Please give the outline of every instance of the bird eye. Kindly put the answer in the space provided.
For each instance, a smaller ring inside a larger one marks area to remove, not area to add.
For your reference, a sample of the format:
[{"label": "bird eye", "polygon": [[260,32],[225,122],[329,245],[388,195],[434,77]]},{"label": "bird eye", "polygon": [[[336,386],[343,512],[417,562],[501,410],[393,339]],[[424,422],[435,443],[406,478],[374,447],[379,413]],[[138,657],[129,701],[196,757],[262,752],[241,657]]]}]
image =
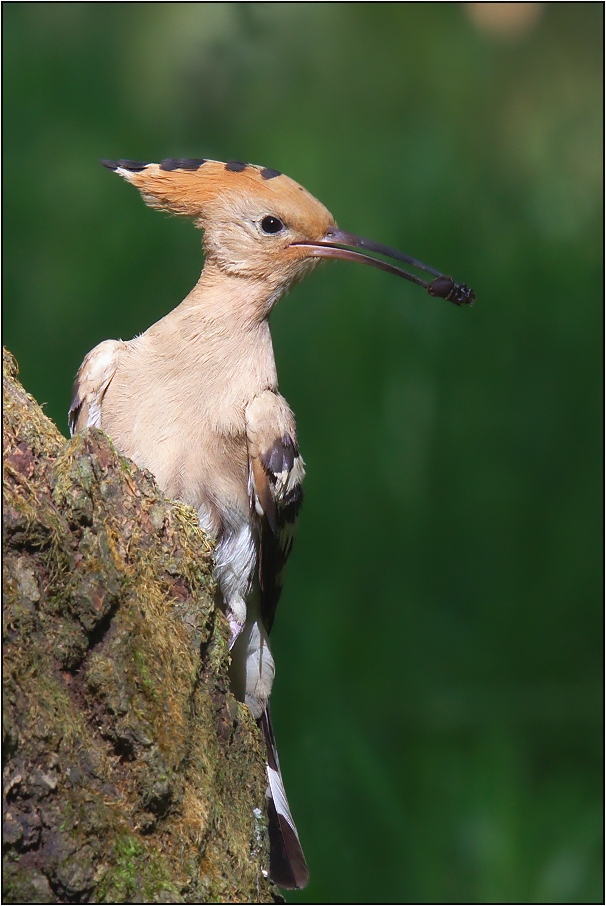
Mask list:
[{"label": "bird eye", "polygon": [[277,218],[273,216],[265,216],[261,222],[261,227],[264,232],[269,234],[273,234],[277,233],[283,229],[284,224]]}]

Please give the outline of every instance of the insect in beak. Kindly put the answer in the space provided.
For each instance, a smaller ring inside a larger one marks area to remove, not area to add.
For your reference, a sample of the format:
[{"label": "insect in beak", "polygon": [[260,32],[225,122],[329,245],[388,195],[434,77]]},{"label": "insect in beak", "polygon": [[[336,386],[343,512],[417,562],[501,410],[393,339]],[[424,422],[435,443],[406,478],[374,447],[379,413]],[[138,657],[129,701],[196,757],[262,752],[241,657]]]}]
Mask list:
[{"label": "insect in beak", "polygon": [[[464,284],[458,284],[449,276],[444,275],[414,258],[399,251],[334,227],[329,227],[323,239],[317,241],[303,240],[291,244],[296,247],[305,246],[313,257],[322,257],[361,262],[407,279],[426,289],[431,296],[443,298],[459,306],[465,304],[472,306],[475,300],[475,292]],[[403,262],[432,276],[432,280],[428,281],[374,255],[380,255]]]}]

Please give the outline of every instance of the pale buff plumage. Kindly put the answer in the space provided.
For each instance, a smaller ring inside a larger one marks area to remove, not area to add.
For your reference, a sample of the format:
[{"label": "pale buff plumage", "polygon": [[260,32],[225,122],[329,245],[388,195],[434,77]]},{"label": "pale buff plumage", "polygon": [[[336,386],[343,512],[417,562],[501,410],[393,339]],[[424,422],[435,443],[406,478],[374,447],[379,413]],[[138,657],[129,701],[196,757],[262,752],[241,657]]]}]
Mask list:
[{"label": "pale buff plumage", "polygon": [[[138,188],[146,202],[153,207],[191,217],[204,232],[205,266],[197,285],[177,308],[132,341],[106,340],[89,353],[78,372],[70,415],[72,432],[92,424],[109,434],[119,451],[153,473],[163,492],[196,508],[203,528],[216,540],[216,570],[223,605],[231,628],[233,693],[248,704],[264,732],[267,745],[268,799],[272,878],[283,887],[303,887],[308,881],[307,867],[284,792],[268,705],[275,668],[268,641],[300,505],[304,464],[298,450],[294,417],[285,400],[280,396],[268,319],[274,304],[324,256],[363,261],[405,277],[458,305],[473,302],[473,292],[403,254],[339,230],[327,209],[295,181],[274,171],[235,162],[169,160],[156,165],[122,161],[104,163]],[[436,278],[429,283],[359,249],[369,250],[420,267]]]},{"label": "pale buff plumage", "polygon": [[[85,359],[77,377],[71,413],[72,431],[91,424],[104,430],[122,453],[152,472],[164,492],[197,508],[202,526],[216,541],[217,576],[231,631],[233,689],[263,724],[269,746],[273,738],[267,706],[275,669],[268,638],[293,528],[291,521],[276,522],[282,502],[291,501],[304,475],[303,461],[298,454],[294,416],[279,394],[268,316],[281,295],[316,262],[301,248],[290,247],[293,239],[321,239],[334,220],[324,207],[286,176],[263,178],[260,167],[233,171],[215,162],[207,162],[197,171],[167,171],[154,164],[137,173],[118,166],[116,170],[136,185],[150,205],[195,217],[196,224],[204,229],[205,266],[197,285],[177,308],[133,340],[101,342]],[[284,854],[272,873],[283,886],[305,886],[308,871],[286,800],[277,762],[276,752],[267,767],[271,798]],[[285,439],[297,452],[288,468],[271,473],[271,455],[284,449]],[[256,573],[262,549],[279,563],[273,578],[262,580]],[[289,224],[288,236],[265,233],[259,224],[268,214]],[[274,539],[261,541],[269,521]]]}]

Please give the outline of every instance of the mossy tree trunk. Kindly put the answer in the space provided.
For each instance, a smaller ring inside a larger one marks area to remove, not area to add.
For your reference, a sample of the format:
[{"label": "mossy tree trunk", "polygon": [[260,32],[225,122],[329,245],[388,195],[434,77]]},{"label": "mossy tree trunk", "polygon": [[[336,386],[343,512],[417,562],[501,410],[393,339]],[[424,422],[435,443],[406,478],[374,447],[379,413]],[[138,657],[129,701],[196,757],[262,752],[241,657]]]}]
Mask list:
[{"label": "mossy tree trunk", "polygon": [[268,878],[263,740],[249,712],[228,693],[226,623],[215,607],[211,547],[199,529],[195,511],[163,498],[150,475],[117,454],[108,438],[94,428],[67,442],[17,381],[14,359],[4,352],[4,722],[4,903],[121,903],[284,902]]}]

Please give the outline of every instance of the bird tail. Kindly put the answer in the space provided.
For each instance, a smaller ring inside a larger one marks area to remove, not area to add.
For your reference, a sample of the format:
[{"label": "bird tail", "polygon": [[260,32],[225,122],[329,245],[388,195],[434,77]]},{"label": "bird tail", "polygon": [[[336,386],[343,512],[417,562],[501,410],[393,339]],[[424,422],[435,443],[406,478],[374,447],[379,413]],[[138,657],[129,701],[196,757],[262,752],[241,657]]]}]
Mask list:
[{"label": "bird tail", "polygon": [[270,848],[270,877],[279,886],[286,889],[303,889],[309,881],[309,872],[293,818],[290,811],[280,770],[278,754],[268,704],[258,722],[264,734],[267,752],[268,800],[268,825]]}]

